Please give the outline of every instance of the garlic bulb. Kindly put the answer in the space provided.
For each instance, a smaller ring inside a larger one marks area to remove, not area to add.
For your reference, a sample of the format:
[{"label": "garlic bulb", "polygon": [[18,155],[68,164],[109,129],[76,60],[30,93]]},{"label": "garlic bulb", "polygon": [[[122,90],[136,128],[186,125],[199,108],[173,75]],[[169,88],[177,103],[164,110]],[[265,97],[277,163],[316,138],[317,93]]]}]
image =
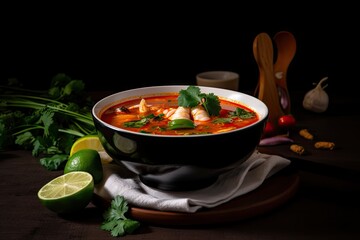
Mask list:
[{"label": "garlic bulb", "polygon": [[311,90],[306,93],[303,100],[303,107],[308,110],[319,113],[327,110],[329,102],[329,98],[327,93],[323,90],[323,89],[328,86],[326,85],[322,88],[322,83],[328,79],[328,77],[324,77],[326,78],[321,79],[314,89]]}]

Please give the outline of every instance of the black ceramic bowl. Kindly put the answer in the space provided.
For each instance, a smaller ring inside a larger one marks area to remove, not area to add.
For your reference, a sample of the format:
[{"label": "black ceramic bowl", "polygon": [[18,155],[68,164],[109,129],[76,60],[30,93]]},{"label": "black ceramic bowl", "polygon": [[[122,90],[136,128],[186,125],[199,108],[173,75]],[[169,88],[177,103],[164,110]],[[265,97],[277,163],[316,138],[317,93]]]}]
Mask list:
[{"label": "black ceramic bowl", "polygon": [[106,151],[117,163],[125,165],[128,169],[136,173],[144,184],[158,189],[179,191],[196,189],[208,186],[216,180],[218,176],[246,160],[255,150],[261,138],[268,115],[268,109],[264,103],[256,98],[243,93],[225,89],[206,87],[199,87],[202,93],[213,93],[220,98],[241,103],[258,113],[260,120],[244,128],[222,133],[197,135],[166,136],[132,132],[108,124],[100,119],[101,114],[108,108],[128,100],[149,96],[153,96],[160,93],[177,93],[189,86],[171,86],[157,86],[140,88],[119,92],[103,98],[94,105],[92,111],[94,122],[102,143]]}]

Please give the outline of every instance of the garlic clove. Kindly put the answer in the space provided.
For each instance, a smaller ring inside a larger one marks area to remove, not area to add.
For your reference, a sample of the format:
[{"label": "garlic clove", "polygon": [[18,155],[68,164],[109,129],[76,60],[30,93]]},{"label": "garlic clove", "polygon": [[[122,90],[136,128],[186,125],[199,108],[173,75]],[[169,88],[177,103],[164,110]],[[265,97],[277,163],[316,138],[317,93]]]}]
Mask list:
[{"label": "garlic clove", "polygon": [[314,89],[311,90],[306,93],[303,100],[303,107],[308,110],[311,111],[320,113],[326,111],[328,107],[329,102],[329,98],[327,93],[323,89],[328,86],[326,85],[322,88],[322,83],[328,79],[328,77],[324,77],[326,78],[321,79]]}]

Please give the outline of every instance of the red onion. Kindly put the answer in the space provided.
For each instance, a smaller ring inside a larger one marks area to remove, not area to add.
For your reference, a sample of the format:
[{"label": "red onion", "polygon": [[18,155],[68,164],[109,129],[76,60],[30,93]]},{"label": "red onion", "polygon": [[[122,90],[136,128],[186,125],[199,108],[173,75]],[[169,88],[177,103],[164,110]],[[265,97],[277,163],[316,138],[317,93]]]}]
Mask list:
[{"label": "red onion", "polygon": [[259,143],[259,146],[270,146],[282,144],[286,143],[290,143],[295,142],[292,139],[286,136],[278,135],[279,136],[275,136],[261,139]]}]

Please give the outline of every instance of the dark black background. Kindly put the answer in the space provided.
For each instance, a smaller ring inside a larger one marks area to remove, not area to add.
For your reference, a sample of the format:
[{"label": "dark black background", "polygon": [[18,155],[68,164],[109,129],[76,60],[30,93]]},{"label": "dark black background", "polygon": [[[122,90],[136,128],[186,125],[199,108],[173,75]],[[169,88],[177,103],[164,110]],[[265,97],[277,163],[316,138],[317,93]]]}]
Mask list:
[{"label": "dark black background", "polygon": [[13,7],[7,10],[11,13],[2,16],[1,53],[1,84],[6,84],[7,78],[17,78],[28,88],[45,88],[49,86],[51,77],[58,73],[65,73],[74,79],[84,80],[89,91],[98,90],[119,91],[136,87],[170,84],[195,84],[195,76],[198,72],[213,70],[230,70],[240,73],[240,91],[251,91],[257,83],[258,69],[252,53],[252,44],[256,35],[261,32],[266,32],[272,37],[278,31],[291,31],[297,40],[297,53],[289,68],[287,77],[290,91],[301,90],[305,92],[313,87],[312,83],[317,82],[325,76],[329,77],[327,90],[330,94],[345,95],[356,92],[355,87],[359,67],[357,27],[356,23],[358,19],[355,8],[344,4],[330,6],[321,4],[316,8],[312,6],[291,5],[286,9],[261,4],[256,2],[252,8],[245,8],[240,5],[214,4],[203,7],[175,4],[171,6],[164,4],[155,6],[150,4],[145,5],[140,3],[136,6],[77,6],[76,8],[67,6],[52,6],[45,10],[31,6]]}]

